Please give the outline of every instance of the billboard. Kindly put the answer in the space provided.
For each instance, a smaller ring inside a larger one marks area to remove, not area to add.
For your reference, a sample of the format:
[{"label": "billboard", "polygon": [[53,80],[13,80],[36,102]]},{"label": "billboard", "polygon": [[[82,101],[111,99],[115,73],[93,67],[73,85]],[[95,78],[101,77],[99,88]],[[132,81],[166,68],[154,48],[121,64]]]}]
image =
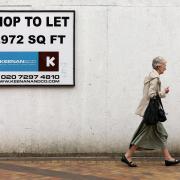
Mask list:
[{"label": "billboard", "polygon": [[55,85],[59,86],[64,85],[75,85],[75,15],[75,11],[70,10],[56,11],[1,11],[0,12],[0,85]]}]

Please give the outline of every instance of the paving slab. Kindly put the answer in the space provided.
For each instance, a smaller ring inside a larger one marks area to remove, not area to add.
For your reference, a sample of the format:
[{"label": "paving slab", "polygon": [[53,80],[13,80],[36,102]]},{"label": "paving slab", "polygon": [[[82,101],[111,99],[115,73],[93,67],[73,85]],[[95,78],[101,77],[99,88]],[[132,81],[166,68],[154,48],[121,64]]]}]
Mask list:
[{"label": "paving slab", "polygon": [[20,160],[0,160],[0,180],[29,180],[33,179],[42,180],[40,179],[47,180],[147,180],[162,180],[180,180],[180,165],[173,166],[169,167],[164,166],[164,160],[157,158],[135,158],[134,161],[138,164],[138,168],[131,168],[122,163],[119,159],[113,159],[83,158],[74,158],[50,159],[46,159],[42,160],[42,157],[40,160],[36,159]]}]

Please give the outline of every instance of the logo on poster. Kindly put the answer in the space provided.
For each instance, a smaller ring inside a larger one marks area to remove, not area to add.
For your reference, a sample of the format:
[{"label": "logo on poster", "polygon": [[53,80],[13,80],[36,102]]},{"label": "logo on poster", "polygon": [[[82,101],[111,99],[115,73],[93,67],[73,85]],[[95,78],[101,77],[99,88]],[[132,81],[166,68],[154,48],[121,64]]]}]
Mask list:
[{"label": "logo on poster", "polygon": [[59,52],[39,52],[39,71],[59,71]]},{"label": "logo on poster", "polygon": [[51,57],[50,59],[50,56],[47,56],[46,59],[46,65],[47,67],[54,66],[55,66],[55,63],[53,62],[55,59],[55,57]]}]

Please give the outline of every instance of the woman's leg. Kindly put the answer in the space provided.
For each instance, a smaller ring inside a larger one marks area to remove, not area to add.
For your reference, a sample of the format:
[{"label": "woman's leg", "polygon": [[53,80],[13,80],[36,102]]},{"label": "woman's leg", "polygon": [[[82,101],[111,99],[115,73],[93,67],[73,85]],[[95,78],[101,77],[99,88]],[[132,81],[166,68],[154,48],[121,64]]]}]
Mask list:
[{"label": "woman's leg", "polygon": [[164,156],[165,161],[166,160],[174,160],[174,157],[173,159],[169,152],[167,148],[168,147],[166,147],[162,149],[162,152]]},{"label": "woman's leg", "polygon": [[132,145],[127,151],[125,154],[125,158],[126,157],[128,161],[132,161],[132,156],[135,151],[136,151],[137,147],[136,145]]}]

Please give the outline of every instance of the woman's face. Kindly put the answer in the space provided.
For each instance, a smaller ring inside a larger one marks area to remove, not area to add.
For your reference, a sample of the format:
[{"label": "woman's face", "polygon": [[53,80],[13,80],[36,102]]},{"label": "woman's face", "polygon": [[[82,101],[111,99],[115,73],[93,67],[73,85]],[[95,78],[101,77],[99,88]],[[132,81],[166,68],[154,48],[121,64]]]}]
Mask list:
[{"label": "woman's face", "polygon": [[158,69],[159,74],[163,74],[166,69],[166,62],[159,64]]}]

